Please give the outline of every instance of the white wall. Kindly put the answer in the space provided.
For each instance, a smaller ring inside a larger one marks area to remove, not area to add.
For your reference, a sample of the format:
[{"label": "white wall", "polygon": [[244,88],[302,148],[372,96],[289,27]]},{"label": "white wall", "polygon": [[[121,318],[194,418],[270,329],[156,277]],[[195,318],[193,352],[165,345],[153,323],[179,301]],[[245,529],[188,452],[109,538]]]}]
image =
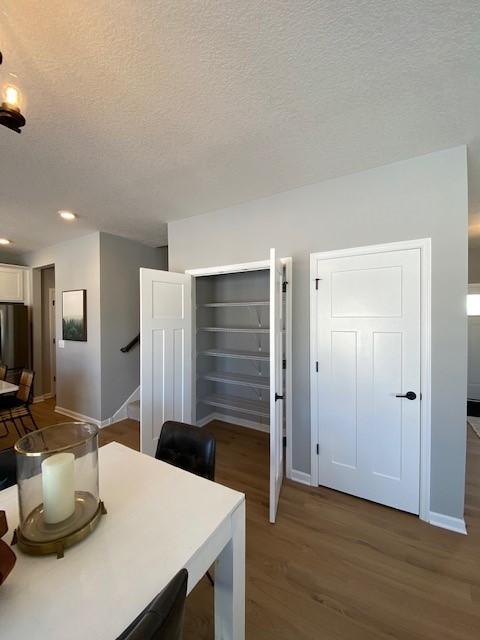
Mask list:
[{"label": "white wall", "polygon": [[185,269],[265,259],[270,247],[276,247],[280,256],[293,256],[293,349],[294,387],[293,410],[293,468],[309,473],[310,468],[309,341],[309,299],[310,293],[309,254],[313,252],[427,237],[432,237],[432,434],[431,510],[456,517],[463,517],[465,460],[466,336],[465,300],[467,277],[467,175],[466,148],[462,146],[337,179],[304,187],[230,208],[174,222],[168,225],[170,271],[181,271]]},{"label": "white wall", "polygon": [[[23,256],[26,264],[35,268],[51,265],[55,267],[57,349],[56,350],[57,368],[56,405],[99,420],[101,412],[101,346],[100,321],[100,233],[93,233],[73,240],[52,246]],[[66,341],[63,349],[59,348],[59,341],[62,337],[62,290],[87,289],[87,342],[78,342]]]},{"label": "white wall", "polygon": [[[126,354],[121,353],[120,348],[129,342],[139,331],[139,267],[164,269],[167,265],[165,248],[156,249],[113,235],[97,232],[82,237],[22,256],[25,263],[33,268],[34,291],[33,308],[34,338],[34,361],[37,374],[36,395],[47,392],[46,377],[49,371],[43,364],[42,336],[44,332],[41,302],[42,272],[37,268],[53,265],[55,269],[57,353],[56,405],[100,421],[111,417],[139,384],[139,347]],[[58,347],[62,334],[62,292],[70,289],[87,289],[87,342],[66,341],[63,349]]]}]

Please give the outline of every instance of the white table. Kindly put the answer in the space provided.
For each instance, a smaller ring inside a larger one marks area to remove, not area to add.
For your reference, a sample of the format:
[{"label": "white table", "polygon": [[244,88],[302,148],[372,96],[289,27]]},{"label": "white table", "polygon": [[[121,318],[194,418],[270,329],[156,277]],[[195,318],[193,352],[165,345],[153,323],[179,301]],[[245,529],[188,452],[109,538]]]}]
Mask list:
[{"label": "white table", "polygon": [[[183,566],[189,571],[188,592],[193,588],[215,561],[215,639],[245,640],[245,499],[243,494],[190,474],[113,442],[99,450],[100,493],[108,512],[94,532],[79,544],[66,550],[65,558],[57,560],[55,556],[36,557],[24,555],[17,549],[17,563],[0,591],[0,636],[14,640],[33,638],[37,640],[114,640]],[[17,490],[15,486],[0,492],[0,509],[6,510],[10,530],[3,540],[10,542],[12,533],[18,522]]]},{"label": "white table", "polygon": [[0,381],[0,395],[17,391],[20,388],[16,385],[12,384],[5,381]]}]

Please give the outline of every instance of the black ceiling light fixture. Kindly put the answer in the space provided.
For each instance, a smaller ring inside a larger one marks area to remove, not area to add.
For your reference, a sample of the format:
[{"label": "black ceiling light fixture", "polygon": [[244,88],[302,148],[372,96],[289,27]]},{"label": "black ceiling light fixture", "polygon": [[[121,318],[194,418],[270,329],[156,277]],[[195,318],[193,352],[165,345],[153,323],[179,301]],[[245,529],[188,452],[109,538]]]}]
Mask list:
[{"label": "black ceiling light fixture", "polygon": [[[20,92],[16,86],[9,82],[2,85],[0,111],[0,124],[18,133],[21,133],[21,129],[26,123],[25,117],[22,115],[20,107],[21,105],[21,96]],[[4,60],[2,54],[0,51],[0,66]]]}]

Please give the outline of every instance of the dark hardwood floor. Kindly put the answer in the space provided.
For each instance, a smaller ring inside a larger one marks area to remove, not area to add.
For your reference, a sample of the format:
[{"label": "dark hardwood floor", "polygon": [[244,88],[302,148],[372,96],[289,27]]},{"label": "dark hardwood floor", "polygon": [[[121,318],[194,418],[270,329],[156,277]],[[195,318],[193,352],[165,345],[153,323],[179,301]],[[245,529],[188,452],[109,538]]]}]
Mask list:
[{"label": "dark hardwood floor", "polygon": [[[255,640],[478,640],[480,636],[480,441],[469,428],[466,497],[466,519],[469,536],[463,536],[430,526],[413,516],[327,489],[306,487],[287,481],[282,491],[277,525],[270,525],[267,518],[268,442],[265,434],[216,422],[206,427],[218,438],[217,481],[247,494],[247,639]],[[213,590],[205,578],[188,597],[185,640],[213,638]],[[115,440],[138,449],[138,422],[125,421],[101,430],[101,444]],[[53,413],[52,402],[33,406],[40,426],[66,419]]]}]

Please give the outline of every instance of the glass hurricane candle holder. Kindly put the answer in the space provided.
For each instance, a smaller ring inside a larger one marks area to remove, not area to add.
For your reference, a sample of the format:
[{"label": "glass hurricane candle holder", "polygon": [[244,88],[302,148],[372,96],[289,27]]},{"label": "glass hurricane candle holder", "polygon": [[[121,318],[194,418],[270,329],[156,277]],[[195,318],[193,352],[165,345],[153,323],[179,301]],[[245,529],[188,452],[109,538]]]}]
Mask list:
[{"label": "glass hurricane candle holder", "polygon": [[93,531],[105,509],[99,497],[98,458],[98,427],[90,423],[69,422],[50,426],[28,434],[15,443],[19,507],[19,526],[16,532],[16,541],[22,551],[36,555],[55,553],[62,558],[64,549],[81,540]]}]

